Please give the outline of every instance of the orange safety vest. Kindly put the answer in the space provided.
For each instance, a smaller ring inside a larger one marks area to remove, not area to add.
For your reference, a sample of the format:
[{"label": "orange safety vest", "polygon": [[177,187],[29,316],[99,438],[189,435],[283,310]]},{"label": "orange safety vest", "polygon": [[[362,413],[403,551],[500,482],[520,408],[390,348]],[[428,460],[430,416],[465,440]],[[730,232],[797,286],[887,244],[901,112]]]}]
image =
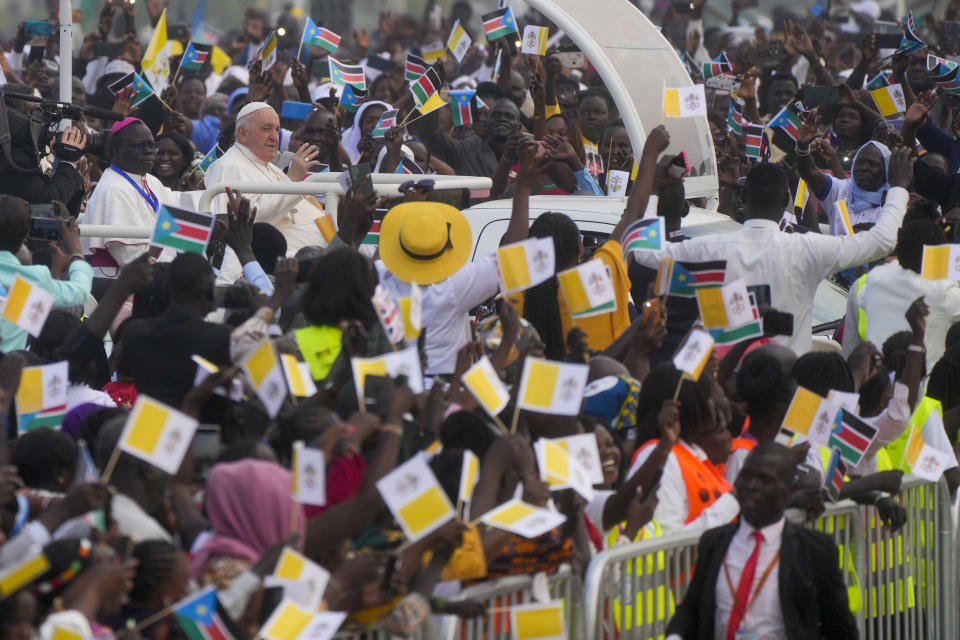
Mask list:
[{"label": "orange safety vest", "polygon": [[[687,491],[689,510],[685,524],[689,524],[724,494],[732,490],[730,483],[707,461],[700,460],[682,443],[678,442],[672,447],[672,452],[679,463]],[[641,451],[658,443],[659,439],[653,439],[641,446],[634,455],[634,462]]]},{"label": "orange safety vest", "polygon": [[[736,437],[731,439],[731,456],[734,451],[743,450],[752,451],[758,443],[754,440],[743,437]],[[722,464],[714,465],[718,473],[725,478],[726,462]]]}]

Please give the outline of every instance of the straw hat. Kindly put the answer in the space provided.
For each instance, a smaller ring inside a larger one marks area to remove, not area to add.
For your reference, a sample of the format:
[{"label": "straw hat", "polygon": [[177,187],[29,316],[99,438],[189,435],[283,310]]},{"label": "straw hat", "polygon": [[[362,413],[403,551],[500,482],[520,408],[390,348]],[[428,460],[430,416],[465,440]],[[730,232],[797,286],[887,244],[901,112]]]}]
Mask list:
[{"label": "straw hat", "polygon": [[381,222],[379,245],[380,255],[387,269],[402,281],[428,285],[447,279],[462,267],[468,260],[472,246],[472,232],[465,216],[453,206],[435,202],[406,202],[398,205],[389,210]]}]

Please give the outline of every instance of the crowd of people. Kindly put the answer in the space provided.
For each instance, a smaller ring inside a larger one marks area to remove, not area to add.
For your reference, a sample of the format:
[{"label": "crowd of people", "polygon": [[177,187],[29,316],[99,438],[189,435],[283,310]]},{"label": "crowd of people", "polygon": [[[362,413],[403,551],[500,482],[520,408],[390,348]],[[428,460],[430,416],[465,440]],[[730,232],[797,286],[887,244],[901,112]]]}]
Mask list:
[{"label": "crowd of people", "polygon": [[[687,597],[666,610],[667,638],[855,638],[854,604],[832,540],[807,528],[833,499],[871,505],[893,531],[907,519],[897,494],[920,446],[929,448],[952,495],[960,484],[955,449],[960,419],[960,259],[952,246],[960,219],[960,101],[955,1],[944,16],[895,16],[864,0],[841,15],[822,6],[777,8],[762,27],[740,0],[724,25],[706,1],[639,3],[704,90],[715,158],[682,170],[667,125],[650,123],[638,149],[603,79],[547,17],[500,9],[490,42],[487,9],[459,0],[446,15],[432,2],[422,16],[381,14],[376,31],[338,35],[294,9],[273,17],[251,7],[230,34],[169,23],[162,2],[109,0],[73,57],[73,101],[72,123],[65,127],[28,126],[43,100],[58,100],[59,41],[28,20],[0,52],[1,114],[13,134],[0,167],[0,640],[176,637],[299,640],[313,617],[339,612],[330,630],[383,629],[407,637],[443,614],[468,619],[489,614],[483,603],[455,598],[462,588],[512,575],[553,574],[564,565],[581,578],[594,555],[612,547],[691,530],[705,531]],[[592,247],[564,208],[533,215],[531,196],[618,197],[625,208],[609,237]],[[686,197],[683,177],[713,172],[719,180],[717,213],[743,225],[736,231],[685,238],[684,218],[707,199]],[[486,199],[507,201],[510,212],[499,246],[525,247],[522,269],[504,253],[478,254],[465,207]],[[759,329],[742,335],[705,312],[703,291],[716,286],[729,317],[728,287],[746,286]],[[325,171],[349,176],[333,216],[324,195],[242,193],[252,182],[297,183]],[[846,313],[828,339],[811,335],[814,298],[825,277],[848,290]],[[562,277],[598,260],[613,302],[583,312]],[[854,458],[811,434],[820,403],[833,403],[837,432],[853,428],[870,436]],[[430,176],[490,177],[491,190],[452,200]],[[533,532],[489,514],[508,504],[553,522]],[[520,52],[524,25],[546,26],[554,36],[537,54]],[[378,196],[369,173],[408,173],[396,196]],[[417,482],[440,488],[430,507],[401,498]],[[135,234],[80,235],[81,224],[142,230]],[[201,190],[221,182],[232,186],[201,211]],[[721,275],[691,292],[677,282],[708,271]],[[898,24],[895,46],[874,29],[879,20]],[[299,623],[279,624],[291,603],[309,613]],[[544,240],[553,265],[537,280],[541,253]],[[763,126],[759,152],[746,133],[751,124]],[[283,573],[290,557],[314,573]],[[803,402],[815,402],[809,422],[797,421]],[[587,462],[571,453],[585,434]],[[462,52],[456,24],[473,37]],[[157,241],[173,227],[182,242]],[[591,472],[585,488],[570,469]],[[621,615],[607,629],[632,625]]]}]

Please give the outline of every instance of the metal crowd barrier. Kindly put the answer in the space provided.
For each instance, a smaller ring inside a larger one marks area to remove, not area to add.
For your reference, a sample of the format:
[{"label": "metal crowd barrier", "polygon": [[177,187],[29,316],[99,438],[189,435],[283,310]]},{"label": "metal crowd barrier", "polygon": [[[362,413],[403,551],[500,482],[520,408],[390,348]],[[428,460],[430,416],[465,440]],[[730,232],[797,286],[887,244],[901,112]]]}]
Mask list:
[{"label": "metal crowd barrier", "polygon": [[[474,619],[463,620],[455,616],[433,616],[418,629],[410,638],[414,640],[512,640],[509,611],[512,606],[534,602],[533,589],[533,575],[517,575],[484,582],[464,588],[454,600],[468,600],[484,603],[486,615]],[[555,573],[547,576],[547,587],[551,598],[564,600],[567,623],[568,638],[585,638],[583,628],[583,596],[579,581],[568,565],[564,565]],[[379,629],[340,632],[334,636],[334,640],[390,640],[396,636]]]},{"label": "metal crowd barrier", "polygon": [[[907,523],[899,531],[891,531],[880,522],[874,506],[862,507],[848,500],[828,506],[826,513],[811,526],[832,536],[840,552],[841,569],[862,638],[869,640],[954,640],[960,637],[960,612],[955,601],[958,583],[957,537],[952,516],[953,506],[944,479],[935,485],[908,475],[897,500],[907,511]],[[692,577],[700,531],[655,538],[605,551],[595,556],[587,571],[585,587],[585,636],[593,640],[647,640],[663,638],[667,626]]]}]

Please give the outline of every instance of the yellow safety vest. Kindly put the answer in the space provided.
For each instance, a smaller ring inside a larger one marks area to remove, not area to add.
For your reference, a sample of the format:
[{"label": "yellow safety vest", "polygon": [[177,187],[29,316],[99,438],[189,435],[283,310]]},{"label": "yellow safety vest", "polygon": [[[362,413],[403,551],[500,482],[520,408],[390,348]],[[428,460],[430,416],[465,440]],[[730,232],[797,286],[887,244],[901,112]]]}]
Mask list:
[{"label": "yellow safety vest", "polygon": [[[838,553],[841,572],[847,575],[851,583],[847,588],[848,592],[848,605],[852,613],[856,614],[862,607],[862,592],[851,550],[842,544],[838,543]],[[839,522],[835,522],[836,518],[818,519],[815,524],[815,530],[832,535],[836,530],[838,524],[841,529],[851,526],[847,515],[839,516]],[[826,445],[818,445],[821,457],[821,463],[823,467],[822,473],[826,476],[831,454],[831,450]]]}]

